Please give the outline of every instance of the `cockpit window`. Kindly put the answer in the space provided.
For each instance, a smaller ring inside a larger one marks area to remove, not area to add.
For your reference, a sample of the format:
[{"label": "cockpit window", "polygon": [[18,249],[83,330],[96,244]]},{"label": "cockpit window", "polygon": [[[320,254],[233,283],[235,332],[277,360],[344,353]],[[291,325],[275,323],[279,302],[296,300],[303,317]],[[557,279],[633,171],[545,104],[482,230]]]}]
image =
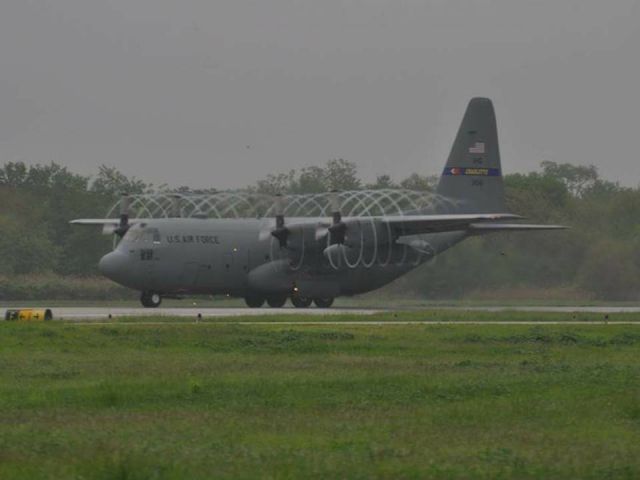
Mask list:
[{"label": "cockpit window", "polygon": [[156,228],[144,228],[140,226],[134,225],[129,230],[125,236],[125,240],[129,242],[135,243],[139,243],[159,245],[161,242],[161,236],[159,230]]}]

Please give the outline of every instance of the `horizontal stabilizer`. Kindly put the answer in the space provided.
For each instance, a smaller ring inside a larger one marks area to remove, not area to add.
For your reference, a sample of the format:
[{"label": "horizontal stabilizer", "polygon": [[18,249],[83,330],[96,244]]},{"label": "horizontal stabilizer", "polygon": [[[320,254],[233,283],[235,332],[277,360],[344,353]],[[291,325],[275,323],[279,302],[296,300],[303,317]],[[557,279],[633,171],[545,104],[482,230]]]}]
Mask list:
[{"label": "horizontal stabilizer", "polygon": [[510,220],[522,218],[518,215],[503,213],[487,214],[445,214],[387,217],[379,218],[383,223],[389,225],[396,237],[422,234],[469,230],[470,225],[483,224],[486,222],[495,222],[499,220]]},{"label": "horizontal stabilizer", "polygon": [[473,223],[468,226],[468,231],[473,234],[477,234],[490,233],[502,231],[525,231],[548,230],[558,230],[567,229],[567,226],[557,225],[527,224],[517,224],[495,223]]}]

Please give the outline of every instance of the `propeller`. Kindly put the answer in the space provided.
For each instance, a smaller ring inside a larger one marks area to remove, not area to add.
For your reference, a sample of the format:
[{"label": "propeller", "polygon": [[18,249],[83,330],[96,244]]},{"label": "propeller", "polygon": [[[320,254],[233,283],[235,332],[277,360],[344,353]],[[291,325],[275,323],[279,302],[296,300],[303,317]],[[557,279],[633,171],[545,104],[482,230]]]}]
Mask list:
[{"label": "propeller", "polygon": [[[315,238],[317,242],[327,237],[330,233],[332,226],[335,233],[335,226],[341,223],[340,202],[338,191],[332,190],[334,191],[329,192],[329,201],[332,219],[332,223],[328,224],[325,222],[319,223],[316,229]],[[333,239],[337,238],[333,235]],[[336,243],[332,241],[331,243]]]},{"label": "propeller", "polygon": [[271,236],[277,239],[279,244],[280,248],[287,248],[288,244],[288,239],[291,232],[285,225],[284,208],[284,198],[281,194],[277,194],[274,201],[275,207],[275,228],[270,230],[262,230],[259,235],[260,240],[265,240]]},{"label": "propeller", "polygon": [[129,220],[129,216],[130,196],[127,194],[122,194],[120,201],[120,214],[118,227],[114,229],[113,233],[122,238],[126,233],[130,227]]},{"label": "propeller", "polygon": [[329,235],[329,244],[333,245],[337,244],[342,246],[345,242],[347,226],[342,220],[342,216],[340,210],[339,192],[332,190],[330,200],[332,212],[332,224],[327,228]]},{"label": "propeller", "polygon": [[170,214],[171,218],[180,218],[181,216],[181,203],[182,197],[178,194],[173,194],[175,195],[171,195],[171,209]]},{"label": "propeller", "polygon": [[330,194],[330,204],[332,212],[332,223],[328,227],[319,229],[316,233],[316,239],[320,233],[320,237],[328,235],[327,241],[328,245],[323,251],[324,256],[328,259],[331,265],[335,269],[340,268],[347,246],[345,245],[347,226],[342,220],[342,215],[340,211],[340,206],[339,192],[333,190]]},{"label": "propeller", "polygon": [[271,235],[278,240],[280,248],[286,248],[288,243],[288,238],[290,234],[290,230],[285,226],[284,209],[284,197],[280,194],[276,194],[275,205],[276,213],[275,217],[276,223],[276,228],[271,231]]}]

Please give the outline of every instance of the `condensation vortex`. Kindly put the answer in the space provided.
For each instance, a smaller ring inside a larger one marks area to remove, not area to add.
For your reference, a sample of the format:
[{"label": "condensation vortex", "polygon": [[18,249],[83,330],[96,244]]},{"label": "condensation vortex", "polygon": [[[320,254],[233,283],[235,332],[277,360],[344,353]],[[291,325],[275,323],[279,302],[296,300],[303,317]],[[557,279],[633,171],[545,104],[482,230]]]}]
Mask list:
[{"label": "condensation vortex", "polygon": [[[331,215],[331,198],[337,194],[342,215],[346,217],[358,217],[414,214],[421,211],[438,212],[446,212],[456,205],[456,201],[434,193],[400,189],[381,189],[377,190],[365,190],[345,191],[337,193],[293,194],[284,196],[284,215],[291,217],[326,217]],[[130,195],[129,216],[139,218],[172,218],[178,213],[180,217],[237,218],[253,218],[272,217],[275,213],[275,196],[242,191],[225,191],[205,194],[188,194],[162,193]],[[114,218],[118,216],[120,203],[116,202],[107,213],[106,218]],[[178,212],[174,212],[174,199],[178,195],[180,199]]]}]

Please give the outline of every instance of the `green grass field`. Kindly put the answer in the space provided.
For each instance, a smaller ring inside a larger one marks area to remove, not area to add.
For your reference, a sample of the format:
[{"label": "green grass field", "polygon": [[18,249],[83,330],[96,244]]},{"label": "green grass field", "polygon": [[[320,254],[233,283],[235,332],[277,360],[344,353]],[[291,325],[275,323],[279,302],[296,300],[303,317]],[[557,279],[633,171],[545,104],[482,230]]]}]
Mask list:
[{"label": "green grass field", "polygon": [[[59,322],[32,324],[0,322],[0,478],[130,479],[203,478],[640,478],[640,325],[533,326],[489,325],[282,326],[217,324],[213,322],[155,325],[76,325]],[[493,319],[510,318],[512,313],[493,314]],[[536,314],[539,319],[554,319],[556,314]]]}]

